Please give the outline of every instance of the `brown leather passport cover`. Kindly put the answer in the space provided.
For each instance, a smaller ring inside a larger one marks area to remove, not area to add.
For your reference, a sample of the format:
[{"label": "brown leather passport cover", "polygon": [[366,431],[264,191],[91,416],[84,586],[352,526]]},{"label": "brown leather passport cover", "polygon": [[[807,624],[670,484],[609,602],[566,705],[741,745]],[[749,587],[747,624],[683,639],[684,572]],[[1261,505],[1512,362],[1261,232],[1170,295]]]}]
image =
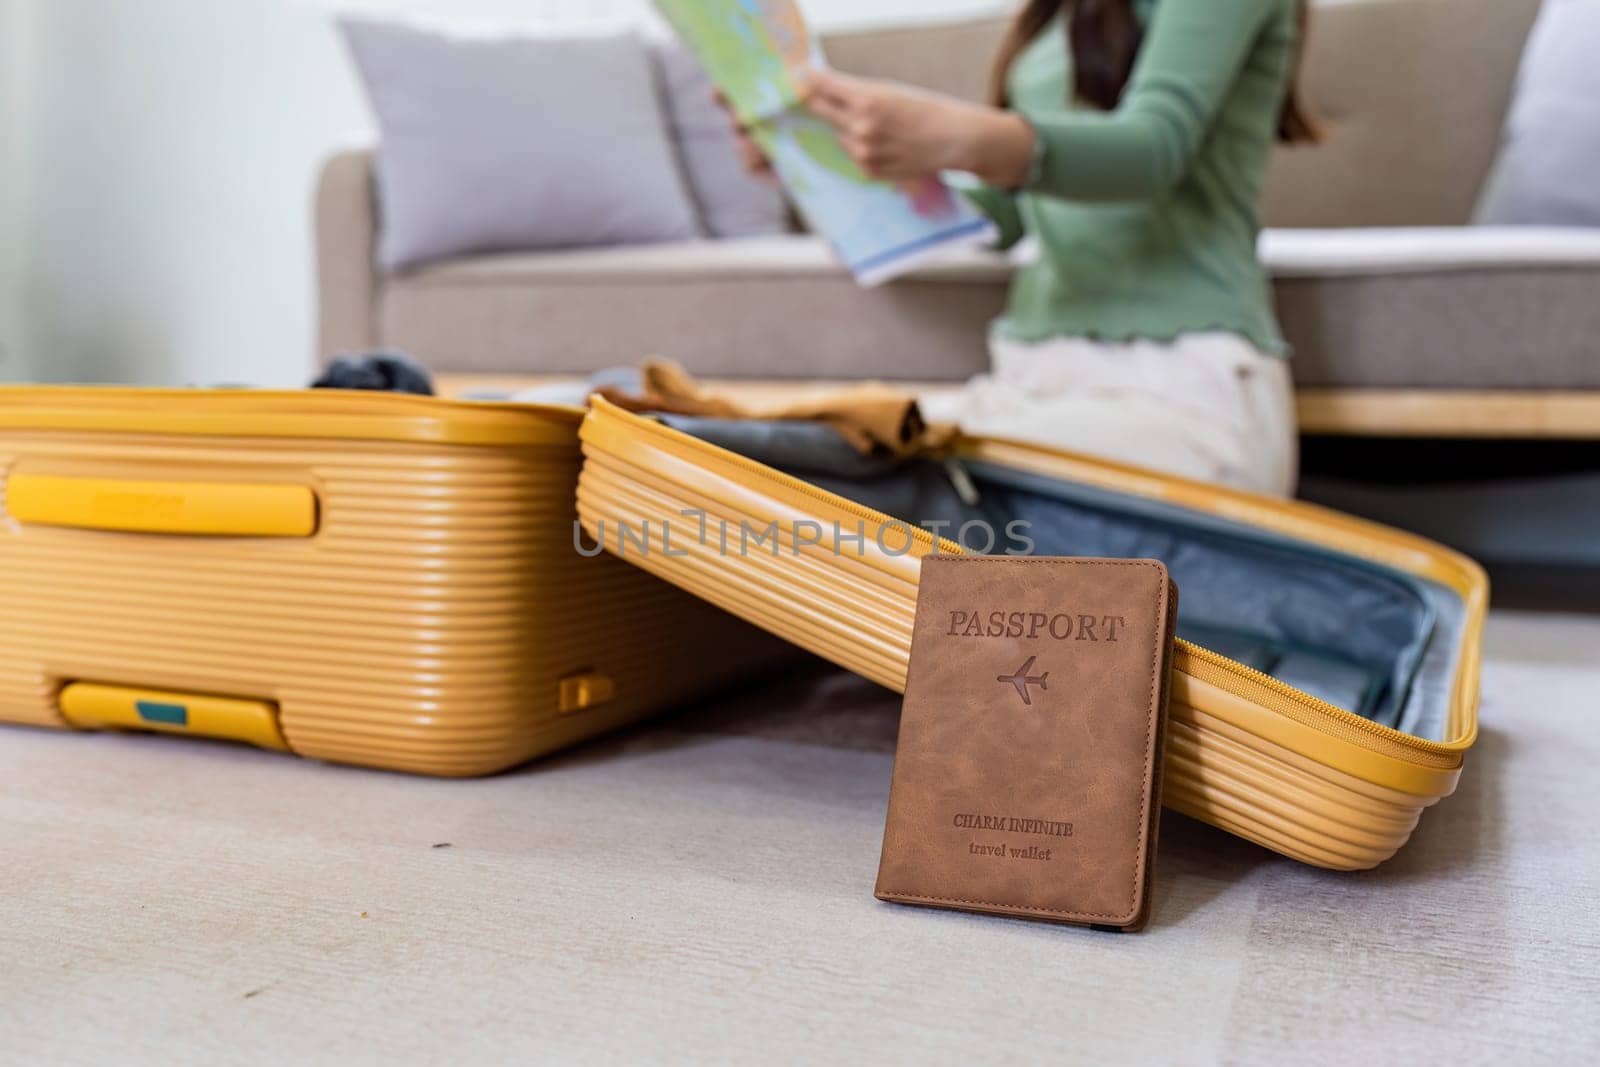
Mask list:
[{"label": "brown leather passport cover", "polygon": [[923,560],[911,653],[876,894],[882,900],[1133,930],[1145,925],[1158,824],[1161,754],[1177,592],[1162,563],[1152,560],[932,556]]}]

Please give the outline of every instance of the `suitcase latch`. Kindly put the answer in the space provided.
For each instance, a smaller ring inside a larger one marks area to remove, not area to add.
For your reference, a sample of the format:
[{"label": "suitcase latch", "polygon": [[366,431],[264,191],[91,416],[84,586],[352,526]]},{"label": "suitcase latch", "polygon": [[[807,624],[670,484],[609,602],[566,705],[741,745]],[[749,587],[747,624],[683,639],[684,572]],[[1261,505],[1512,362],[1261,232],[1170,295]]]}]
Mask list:
[{"label": "suitcase latch", "polygon": [[558,693],[558,713],[563,714],[574,713],[612,700],[615,696],[616,688],[613,679],[609,676],[598,672],[586,671],[560,679]]}]

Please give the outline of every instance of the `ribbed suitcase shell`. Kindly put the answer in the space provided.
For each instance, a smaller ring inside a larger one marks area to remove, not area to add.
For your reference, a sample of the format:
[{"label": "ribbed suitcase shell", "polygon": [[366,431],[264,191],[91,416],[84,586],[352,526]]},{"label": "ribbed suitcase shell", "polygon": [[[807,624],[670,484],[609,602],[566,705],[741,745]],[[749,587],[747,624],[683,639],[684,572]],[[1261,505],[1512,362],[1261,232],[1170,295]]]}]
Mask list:
[{"label": "ribbed suitcase shell", "polygon": [[[1338,869],[1372,868],[1406,842],[1422,810],[1454,790],[1465,752],[1475,740],[1479,650],[1488,589],[1482,570],[1469,559],[1424,539],[1312,506],[1240,493],[1030,446],[978,439],[963,446],[971,458],[1225,517],[1435,581],[1461,596],[1465,616],[1442,742],[1416,738],[1335,707],[1187,641],[1178,641],[1164,776],[1165,805],[1309,864]],[[697,438],[595,399],[581,430],[586,458],[578,488],[579,515],[590,534],[691,510],[732,523],[867,521],[868,538],[861,551],[836,555],[820,547],[778,557],[759,552],[734,557],[685,537],[664,553],[654,529],[654,552],[629,554],[629,561],[852,671],[900,691],[904,686],[922,546],[903,556],[885,553],[871,534],[891,518]],[[891,531],[886,542],[898,548],[904,535]]]},{"label": "ribbed suitcase shell", "polygon": [[[574,548],[573,495],[580,462],[577,411],[338,391],[278,392],[25,387],[0,390],[0,476],[106,486],[192,485],[308,487],[316,494],[316,527],[310,536],[193,535],[25,522],[0,510],[0,720],[62,728],[61,688],[75,682],[272,702],[284,747],[302,756],[436,775],[473,775],[498,771],[661,709],[757,668],[786,650],[745,624],[609,556],[583,557]],[[615,695],[563,714],[558,696],[564,678],[610,685]],[[127,504],[123,500],[84,496],[90,526],[97,506]]]}]

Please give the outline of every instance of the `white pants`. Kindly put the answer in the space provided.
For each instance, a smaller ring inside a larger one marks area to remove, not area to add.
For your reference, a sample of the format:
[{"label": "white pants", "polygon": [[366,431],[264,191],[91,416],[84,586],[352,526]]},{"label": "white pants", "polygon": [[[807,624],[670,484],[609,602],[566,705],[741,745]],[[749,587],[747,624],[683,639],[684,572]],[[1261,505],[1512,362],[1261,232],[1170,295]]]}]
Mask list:
[{"label": "white pants", "polygon": [[965,432],[1029,441],[1137,465],[1185,477],[1275,495],[1293,492],[1297,467],[1297,433],[1290,376],[1286,359],[1264,354],[1243,337],[1227,332],[1183,334],[1172,342],[1140,341],[1113,343],[1067,337],[1029,344],[996,337],[991,340],[992,372],[972,379],[959,393],[925,398],[923,406],[931,419],[957,422]]}]

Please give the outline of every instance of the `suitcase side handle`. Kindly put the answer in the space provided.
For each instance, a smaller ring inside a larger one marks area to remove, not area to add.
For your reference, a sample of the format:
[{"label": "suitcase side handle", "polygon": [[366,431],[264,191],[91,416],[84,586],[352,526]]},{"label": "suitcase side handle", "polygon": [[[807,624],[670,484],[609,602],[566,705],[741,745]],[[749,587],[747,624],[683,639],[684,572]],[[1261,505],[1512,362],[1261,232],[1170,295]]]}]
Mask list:
[{"label": "suitcase side handle", "polygon": [[270,701],[161,690],[152,690],[85,682],[71,682],[58,695],[58,707],[64,720],[81,729],[128,729],[201,736],[241,741],[267,749],[289,750],[279,725],[277,705]]},{"label": "suitcase side handle", "polygon": [[11,517],[23,523],[115,531],[218,536],[307,537],[317,531],[318,511],[316,494],[309,486],[280,484],[126,480],[13,473],[5,482],[5,506]]}]

